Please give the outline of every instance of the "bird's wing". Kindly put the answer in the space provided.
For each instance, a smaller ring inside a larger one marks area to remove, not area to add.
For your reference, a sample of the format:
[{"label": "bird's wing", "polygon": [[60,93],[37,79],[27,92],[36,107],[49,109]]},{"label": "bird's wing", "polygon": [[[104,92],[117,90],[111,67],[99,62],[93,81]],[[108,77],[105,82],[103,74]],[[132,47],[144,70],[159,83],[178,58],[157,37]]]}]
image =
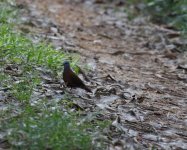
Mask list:
[{"label": "bird's wing", "polygon": [[75,74],[72,70],[71,79],[72,77],[72,82],[78,85],[79,86],[80,86],[84,85],[83,81],[79,78],[77,74]]}]

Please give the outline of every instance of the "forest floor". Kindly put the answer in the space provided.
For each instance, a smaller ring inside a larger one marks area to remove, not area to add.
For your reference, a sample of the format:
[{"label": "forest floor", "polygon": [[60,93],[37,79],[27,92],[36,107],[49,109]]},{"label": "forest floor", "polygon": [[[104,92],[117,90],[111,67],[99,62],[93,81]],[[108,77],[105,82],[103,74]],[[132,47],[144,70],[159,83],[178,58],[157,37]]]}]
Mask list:
[{"label": "forest floor", "polygon": [[180,52],[180,38],[177,31],[161,26],[150,23],[144,17],[138,17],[129,22],[128,15],[124,12],[125,6],[116,2],[111,3],[100,1],[83,1],[79,0],[75,1],[52,0],[19,0],[18,3],[23,6],[21,19],[26,22],[18,27],[25,33],[28,32],[29,36],[42,38],[51,42],[54,47],[58,50],[64,50],[68,53],[78,54],[81,66],[88,65],[90,72],[85,71],[89,80],[87,83],[92,89],[94,94],[87,94],[83,91],[73,90],[74,94],[81,94],[79,101],[74,101],[74,103],[85,111],[89,111],[95,113],[99,110],[103,111],[99,116],[101,120],[112,120],[112,124],[114,129],[107,133],[110,144],[109,149],[140,149],[145,148],[168,149],[187,149],[187,67],[187,52]]}]

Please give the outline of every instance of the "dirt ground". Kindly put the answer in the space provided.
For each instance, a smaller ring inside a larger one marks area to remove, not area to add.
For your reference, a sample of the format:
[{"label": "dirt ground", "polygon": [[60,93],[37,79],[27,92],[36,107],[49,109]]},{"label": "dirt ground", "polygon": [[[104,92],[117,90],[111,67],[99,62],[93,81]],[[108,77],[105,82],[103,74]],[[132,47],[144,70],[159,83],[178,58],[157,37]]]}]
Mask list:
[{"label": "dirt ground", "polygon": [[[187,52],[183,53],[179,52],[180,46],[180,38],[177,36],[178,32],[167,28],[149,23],[144,18],[139,17],[131,21],[128,20],[128,16],[124,11],[126,5],[120,5],[116,2],[111,2],[88,0],[78,0],[74,1],[68,0],[18,0],[18,2],[24,6],[22,19],[27,23],[20,27],[23,30],[31,33],[36,36],[45,38],[51,41],[57,50],[64,50],[69,53],[78,53],[81,57],[80,61],[82,65],[86,64],[93,70],[86,74],[90,80],[88,83],[95,93],[95,95],[90,97],[93,107],[92,111],[103,110],[101,118],[113,120],[113,126],[117,129],[110,133],[110,145],[109,149],[143,149],[147,148],[166,149],[187,149],[187,67]],[[80,106],[85,108],[90,107],[85,101],[80,101]]]}]

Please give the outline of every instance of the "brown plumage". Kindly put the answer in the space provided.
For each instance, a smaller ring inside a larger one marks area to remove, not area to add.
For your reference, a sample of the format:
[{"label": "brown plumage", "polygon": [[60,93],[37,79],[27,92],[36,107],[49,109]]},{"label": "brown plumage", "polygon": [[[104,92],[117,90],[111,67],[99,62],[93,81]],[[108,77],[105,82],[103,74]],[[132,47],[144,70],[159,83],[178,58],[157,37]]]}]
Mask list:
[{"label": "brown plumage", "polygon": [[63,79],[67,87],[76,88],[81,88],[87,91],[88,92],[92,92],[83,82],[72,70],[70,67],[70,65],[68,61],[65,61],[63,64],[64,66]]}]

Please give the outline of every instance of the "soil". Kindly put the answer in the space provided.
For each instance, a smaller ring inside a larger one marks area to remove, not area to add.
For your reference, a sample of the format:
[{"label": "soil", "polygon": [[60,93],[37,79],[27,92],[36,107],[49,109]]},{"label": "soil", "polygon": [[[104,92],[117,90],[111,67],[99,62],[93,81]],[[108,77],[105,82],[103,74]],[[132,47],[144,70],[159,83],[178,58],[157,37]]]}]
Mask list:
[{"label": "soil", "polygon": [[[90,80],[89,86],[93,87],[94,95],[90,98],[94,106],[92,111],[103,110],[102,118],[106,119],[110,119],[114,122],[112,124],[117,130],[107,133],[111,135],[109,149],[143,149],[147,148],[166,149],[187,149],[187,67],[187,52],[180,52],[180,36],[175,36],[178,32],[167,28],[161,25],[156,25],[149,22],[143,17],[137,17],[129,22],[128,15],[123,11],[128,8],[122,3],[91,0],[78,0],[74,1],[68,0],[18,0],[19,4],[24,6],[23,11],[22,20],[26,20],[24,25],[20,26],[20,29],[32,33],[33,35],[45,38],[50,41],[57,50],[63,50],[69,53],[77,53],[80,57],[80,61],[82,65],[87,64],[91,70],[87,75]],[[80,101],[80,105],[85,108],[90,107],[87,103]]]}]

